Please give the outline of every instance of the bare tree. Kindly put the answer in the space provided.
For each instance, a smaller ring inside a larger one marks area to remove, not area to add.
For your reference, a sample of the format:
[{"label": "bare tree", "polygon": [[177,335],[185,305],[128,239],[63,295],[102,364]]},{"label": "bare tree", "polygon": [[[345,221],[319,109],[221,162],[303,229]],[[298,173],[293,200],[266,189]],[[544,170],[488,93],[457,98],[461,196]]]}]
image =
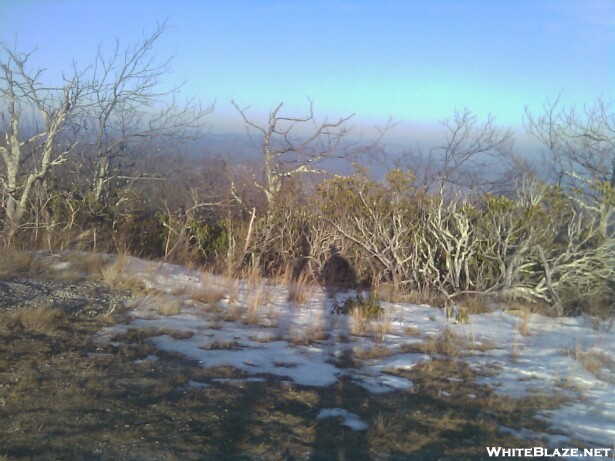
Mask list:
[{"label": "bare tree", "polygon": [[143,172],[133,173],[134,161],[130,158],[135,152],[135,144],[161,137],[171,138],[175,141],[193,139],[199,136],[204,117],[213,111],[213,106],[203,107],[193,99],[181,104],[176,101],[176,95],[180,87],[161,89],[162,77],[170,71],[170,59],[160,61],[154,52],[154,47],[168,26],[164,23],[157,27],[153,33],[134,45],[122,48],[118,40],[110,56],[106,58],[100,46],[89,76],[87,100],[76,126],[80,134],[88,139],[88,149],[83,151],[84,167],[91,174],[90,187],[94,200],[98,202],[107,203],[111,194],[112,182],[117,187],[138,179],[145,179]]},{"label": "bare tree", "polygon": [[[343,141],[349,131],[347,122],[354,116],[343,117],[331,123],[326,118],[321,122],[316,122],[313,110],[313,101],[309,100],[309,113],[303,117],[288,117],[279,115],[284,103],[279,104],[269,115],[268,124],[260,125],[250,119],[247,113],[249,107],[241,108],[234,100],[232,103],[244,120],[248,134],[252,128],[262,137],[259,143],[262,152],[264,165],[264,178],[262,182],[254,178],[254,183],[265,195],[269,205],[280,191],[286,178],[307,173],[324,173],[321,163],[326,159],[343,157],[340,151],[343,147]],[[300,132],[305,129],[305,133]]]},{"label": "bare tree", "polygon": [[546,148],[546,161],[551,170],[555,174],[558,185],[579,185],[575,183],[579,178],[607,182],[615,187],[615,112],[610,103],[600,100],[594,105],[579,110],[573,106],[568,108],[562,105],[559,97],[552,102],[548,100],[542,107],[542,114],[534,115],[526,107],[525,116],[526,131]]},{"label": "bare tree", "polygon": [[0,171],[0,183],[3,193],[3,205],[6,218],[4,225],[4,231],[12,230],[21,224],[34,185],[47,177],[52,169],[66,161],[68,154],[74,149],[76,142],[63,146],[58,142],[71,117],[75,114],[83,91],[83,87],[76,73],[69,77],[65,77],[63,86],[57,87],[45,87],[41,81],[43,69],[30,69],[27,62],[33,53],[20,53],[0,43],[0,51],[5,55],[0,58],[0,97],[2,101],[1,117],[4,134],[4,145],[0,145],[0,151],[3,167]]},{"label": "bare tree", "polygon": [[490,114],[485,122],[479,121],[478,117],[466,108],[455,112],[452,117],[442,121],[444,139],[442,143],[431,148],[426,152],[409,152],[402,154],[402,158],[398,165],[415,170],[418,179],[426,190],[436,187],[441,191],[452,186],[456,189],[487,191],[500,188],[505,181],[512,165],[514,136],[511,130],[496,126],[494,117]]},{"label": "bare tree", "polygon": [[543,106],[543,114],[535,116],[526,108],[525,120],[527,132],[541,143],[546,150],[545,161],[547,168],[555,177],[556,184],[563,188],[578,205],[600,215],[600,231],[603,236],[607,235],[615,210],[615,113],[610,103],[600,100],[593,106],[577,110],[574,106],[570,108],[563,107],[558,97],[554,102],[547,101]]}]

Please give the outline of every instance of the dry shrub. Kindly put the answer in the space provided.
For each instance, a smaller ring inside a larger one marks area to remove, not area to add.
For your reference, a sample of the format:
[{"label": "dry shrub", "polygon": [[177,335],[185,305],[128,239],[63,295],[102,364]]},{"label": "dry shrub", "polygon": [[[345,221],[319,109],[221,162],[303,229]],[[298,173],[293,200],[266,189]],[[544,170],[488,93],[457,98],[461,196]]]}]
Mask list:
[{"label": "dry shrub", "polygon": [[611,319],[615,311],[615,289],[612,284],[605,283],[601,288],[590,293],[582,292],[572,287],[567,287],[561,290],[559,294],[564,315],[573,316],[577,316],[583,313],[603,320],[607,319]]}]

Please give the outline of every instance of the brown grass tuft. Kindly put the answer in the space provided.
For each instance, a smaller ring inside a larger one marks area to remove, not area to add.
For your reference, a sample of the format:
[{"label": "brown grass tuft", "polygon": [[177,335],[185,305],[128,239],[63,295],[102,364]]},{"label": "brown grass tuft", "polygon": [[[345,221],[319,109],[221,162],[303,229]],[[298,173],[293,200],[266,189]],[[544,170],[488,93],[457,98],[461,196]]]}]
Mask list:
[{"label": "brown grass tuft", "polygon": [[261,307],[265,305],[270,302],[271,298],[271,291],[262,284],[255,287],[254,292],[248,299],[247,307],[247,311],[245,321],[249,324],[258,324],[260,321],[260,315]]},{"label": "brown grass tuft", "polygon": [[190,292],[190,298],[195,301],[205,304],[214,304],[216,303],[225,297],[224,292],[220,290],[209,288],[200,288],[194,290]]},{"label": "brown grass tuft", "polygon": [[368,332],[370,325],[370,319],[368,315],[365,311],[361,309],[356,308],[351,310],[351,331],[353,335],[360,336],[364,336]]},{"label": "brown grass tuft", "polygon": [[160,315],[167,316],[178,315],[181,311],[181,306],[180,302],[174,299],[161,298],[158,304],[157,310]]},{"label": "brown grass tuft", "polygon": [[199,346],[200,349],[207,350],[235,350],[239,348],[238,343],[232,340],[215,340],[208,343]]},{"label": "brown grass tuft", "polygon": [[33,274],[42,270],[42,266],[38,259],[31,253],[22,251],[8,247],[0,248],[0,278],[10,278]]},{"label": "brown grass tuft", "polygon": [[116,259],[112,262],[108,264],[101,267],[101,273],[103,282],[112,288],[119,288],[125,278],[122,273],[128,261],[128,257],[125,253],[121,255],[118,255]]},{"label": "brown grass tuft", "polygon": [[33,333],[44,334],[53,334],[65,320],[65,315],[61,310],[47,306],[36,306],[19,309],[11,313],[6,324],[10,329],[25,330]]},{"label": "brown grass tuft", "polygon": [[361,360],[365,360],[381,358],[390,356],[398,352],[389,348],[377,345],[366,349],[357,347],[353,348],[353,356]]},{"label": "brown grass tuft", "polygon": [[574,353],[574,358],[589,372],[598,378],[609,382],[614,383],[613,375],[608,370],[615,370],[615,360],[608,355],[601,351],[596,349],[591,349],[587,351],[582,351],[578,346]]},{"label": "brown grass tuft", "polygon": [[301,284],[297,282],[293,282],[288,288],[288,301],[294,304],[299,304],[297,305],[305,304],[309,298],[311,294],[311,287]]}]

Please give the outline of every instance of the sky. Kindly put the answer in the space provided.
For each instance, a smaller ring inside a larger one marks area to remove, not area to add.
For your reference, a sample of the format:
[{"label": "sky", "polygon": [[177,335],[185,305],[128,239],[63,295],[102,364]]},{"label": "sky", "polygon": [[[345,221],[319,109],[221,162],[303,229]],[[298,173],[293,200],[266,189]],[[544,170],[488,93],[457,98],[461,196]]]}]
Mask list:
[{"label": "sky", "polygon": [[209,119],[214,132],[241,130],[241,119],[229,102],[234,99],[241,106],[251,106],[249,114],[259,121],[281,101],[288,116],[306,114],[308,97],[313,99],[316,116],[332,118],[356,113],[354,122],[363,126],[383,125],[390,116],[398,123],[398,130],[432,127],[465,106],[484,120],[492,112],[498,124],[516,129],[522,126],[524,107],[537,112],[546,100],[560,97],[565,104],[593,104],[600,96],[608,101],[615,101],[615,0],[571,0],[345,1],[303,1],[71,0],[0,0],[0,40],[25,52],[37,48],[31,61],[47,69],[45,77],[51,79],[70,69],[72,61],[83,67],[93,62],[98,44],[110,52],[117,38],[122,45],[131,45],[154,31],[158,23],[166,21],[170,27],[155,45],[160,60],[173,56],[172,67],[163,84],[171,86],[184,82],[181,95],[198,98],[205,104],[216,101],[216,111]]}]

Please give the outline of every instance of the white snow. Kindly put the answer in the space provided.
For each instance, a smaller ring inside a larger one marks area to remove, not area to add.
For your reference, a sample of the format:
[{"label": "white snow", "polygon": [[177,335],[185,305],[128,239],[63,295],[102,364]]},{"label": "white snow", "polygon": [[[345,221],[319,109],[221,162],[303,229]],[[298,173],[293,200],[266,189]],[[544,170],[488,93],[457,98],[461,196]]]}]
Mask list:
[{"label": "white snow", "polygon": [[[597,447],[613,447],[615,443],[615,370],[610,368],[615,361],[615,341],[612,324],[596,328],[595,320],[588,318],[551,318],[532,314],[527,319],[502,311],[470,316],[468,324],[457,324],[448,320],[442,310],[423,305],[383,303],[385,327],[359,335],[352,334],[352,318],[331,313],[332,302],[323,290],[313,288],[306,303],[298,306],[288,302],[288,288],[261,281],[259,286],[251,286],[247,280],[230,281],[224,277],[200,273],[169,264],[150,263],[130,257],[124,273],[142,280],[145,285],[163,292],[181,304],[181,312],[176,315],[161,316],[157,310],[158,297],[131,307],[131,326],[119,325],[100,331],[99,340],[108,341],[130,327],[146,327],[193,332],[186,340],[163,334],[150,339],[159,350],[179,352],[198,361],[203,367],[232,366],[262,380],[263,375],[274,375],[301,385],[329,387],[345,375],[370,392],[413,391],[413,382],[396,374],[395,370],[409,370],[432,359],[426,354],[408,353],[404,346],[428,341],[449,330],[466,345],[457,359],[466,361],[478,374],[477,384],[489,386],[497,393],[522,398],[539,392],[548,395],[563,395],[569,400],[559,408],[547,411],[537,409],[538,417],[546,419],[555,433],[548,436],[556,443],[566,437],[583,440]],[[190,290],[217,290],[227,295],[217,305],[217,310],[187,299]],[[368,426],[356,416],[342,409],[324,409],[318,418],[343,417],[343,424],[355,430],[363,430]],[[585,354],[595,354],[605,362],[598,367],[583,367]],[[340,364],[349,353],[359,367],[344,367]],[[544,437],[527,431],[516,431],[525,438]],[[223,315],[234,309],[241,313],[233,319]],[[336,296],[339,301],[356,293],[346,293]],[[377,349],[388,350],[387,354],[369,354]],[[257,295],[262,305],[254,310]]]},{"label": "white snow", "polygon": [[343,409],[339,408],[327,408],[321,410],[317,416],[317,419],[336,418],[341,417],[342,419],[341,424],[350,428],[355,431],[362,431],[368,429],[368,424],[363,421],[356,415]]}]

